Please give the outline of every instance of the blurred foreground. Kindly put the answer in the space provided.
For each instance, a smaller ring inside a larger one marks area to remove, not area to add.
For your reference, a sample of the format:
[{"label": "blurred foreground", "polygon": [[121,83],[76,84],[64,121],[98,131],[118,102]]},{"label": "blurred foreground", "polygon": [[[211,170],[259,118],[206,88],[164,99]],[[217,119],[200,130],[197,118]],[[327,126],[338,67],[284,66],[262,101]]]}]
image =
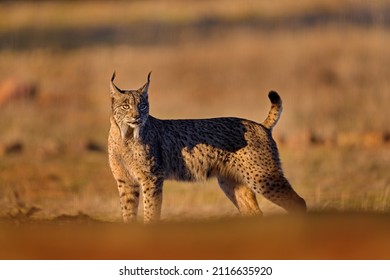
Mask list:
[{"label": "blurred foreground", "polygon": [[388,240],[390,232],[389,215],[318,213],[299,217],[283,216],[259,219],[234,219],[212,220],[200,222],[163,223],[145,227],[138,225],[126,225],[96,222],[87,217],[63,218],[50,222],[30,223],[17,225],[3,221],[0,228],[0,259],[138,259],[142,260],[171,259],[335,259],[390,259],[390,244]]}]

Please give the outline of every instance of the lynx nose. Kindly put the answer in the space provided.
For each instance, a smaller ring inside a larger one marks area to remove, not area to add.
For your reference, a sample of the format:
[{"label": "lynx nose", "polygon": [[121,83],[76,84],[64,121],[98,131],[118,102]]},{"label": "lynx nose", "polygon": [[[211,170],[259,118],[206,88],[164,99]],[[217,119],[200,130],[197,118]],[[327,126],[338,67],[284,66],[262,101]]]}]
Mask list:
[{"label": "lynx nose", "polygon": [[140,119],[138,116],[136,117],[129,118],[131,119],[128,121],[128,123],[130,126],[134,126],[140,124]]}]

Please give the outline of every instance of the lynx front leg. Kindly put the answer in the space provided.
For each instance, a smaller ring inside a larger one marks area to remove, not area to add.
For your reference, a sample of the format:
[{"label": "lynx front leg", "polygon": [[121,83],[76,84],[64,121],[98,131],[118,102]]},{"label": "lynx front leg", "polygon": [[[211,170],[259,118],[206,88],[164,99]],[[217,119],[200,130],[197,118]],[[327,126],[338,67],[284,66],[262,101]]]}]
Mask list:
[{"label": "lynx front leg", "polygon": [[153,184],[154,183],[147,183],[143,184],[143,194],[144,216],[144,222],[145,224],[157,221],[160,219],[162,203],[162,184],[163,186],[162,180],[158,180],[158,182]]},{"label": "lynx front leg", "polygon": [[140,191],[139,190],[139,184],[134,180],[130,177],[127,171],[123,166],[118,158],[114,156],[109,149],[110,154],[109,159],[110,166],[114,177],[117,183],[118,190],[120,199],[120,203],[123,219],[125,223],[129,222],[136,221],[137,217],[138,208]]},{"label": "lynx front leg", "polygon": [[130,183],[120,179],[118,179],[117,182],[120,200],[121,209],[124,222],[127,222],[125,223],[136,221],[137,217],[139,200],[139,187],[138,185],[134,183]]}]

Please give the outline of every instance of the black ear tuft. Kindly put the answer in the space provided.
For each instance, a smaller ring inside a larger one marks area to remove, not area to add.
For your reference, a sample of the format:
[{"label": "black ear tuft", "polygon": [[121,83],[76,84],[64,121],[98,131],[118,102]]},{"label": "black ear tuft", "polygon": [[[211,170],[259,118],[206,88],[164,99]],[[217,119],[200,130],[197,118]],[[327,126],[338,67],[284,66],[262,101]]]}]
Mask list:
[{"label": "black ear tuft", "polygon": [[120,89],[114,84],[114,81],[116,74],[115,70],[114,72],[111,79],[110,85],[111,89],[111,93],[113,93],[117,92],[123,94],[125,93],[125,91]]},{"label": "black ear tuft", "polygon": [[147,78],[147,81],[149,84],[150,80],[150,79],[152,71],[150,71]]},{"label": "black ear tuft", "polygon": [[150,82],[150,77],[152,72],[149,72],[148,76],[147,77],[147,81],[138,91],[146,95],[147,97],[148,93],[148,90]]},{"label": "black ear tuft", "polygon": [[116,72],[114,70],[111,80],[111,82],[113,82],[116,76]]}]

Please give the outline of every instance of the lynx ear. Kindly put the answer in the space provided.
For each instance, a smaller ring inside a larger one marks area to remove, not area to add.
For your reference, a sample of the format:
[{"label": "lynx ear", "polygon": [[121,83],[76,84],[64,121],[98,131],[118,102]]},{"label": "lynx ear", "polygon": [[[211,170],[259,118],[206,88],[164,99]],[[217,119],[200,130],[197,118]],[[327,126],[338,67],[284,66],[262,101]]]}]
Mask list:
[{"label": "lynx ear", "polygon": [[148,90],[150,82],[150,77],[152,72],[149,72],[148,76],[147,77],[147,81],[144,86],[143,86],[138,90],[141,92],[146,95],[148,95]]},{"label": "lynx ear", "polygon": [[110,90],[111,94],[119,93],[122,94],[124,93],[124,91],[120,89],[114,84],[114,80],[116,76],[116,72],[114,70],[110,83]]}]

